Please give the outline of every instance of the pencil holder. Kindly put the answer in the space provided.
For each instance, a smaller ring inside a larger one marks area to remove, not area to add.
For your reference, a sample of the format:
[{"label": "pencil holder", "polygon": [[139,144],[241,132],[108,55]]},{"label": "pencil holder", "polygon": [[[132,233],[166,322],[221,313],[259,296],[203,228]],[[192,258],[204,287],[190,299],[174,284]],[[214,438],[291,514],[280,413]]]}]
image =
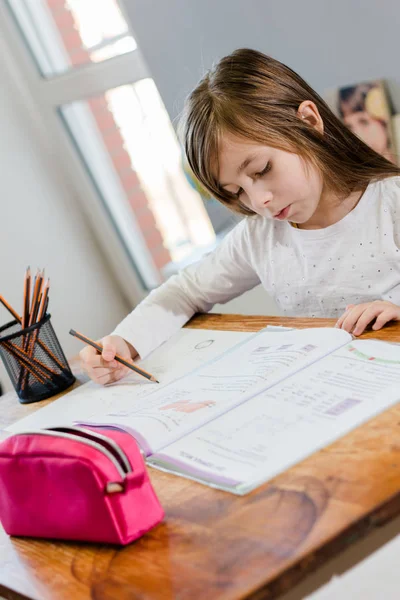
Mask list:
[{"label": "pencil holder", "polygon": [[46,314],[43,319],[30,327],[23,329],[18,321],[13,321],[0,328],[0,355],[21,403],[33,403],[52,396],[71,386],[75,379],[71,371],[51,323],[50,314]]}]

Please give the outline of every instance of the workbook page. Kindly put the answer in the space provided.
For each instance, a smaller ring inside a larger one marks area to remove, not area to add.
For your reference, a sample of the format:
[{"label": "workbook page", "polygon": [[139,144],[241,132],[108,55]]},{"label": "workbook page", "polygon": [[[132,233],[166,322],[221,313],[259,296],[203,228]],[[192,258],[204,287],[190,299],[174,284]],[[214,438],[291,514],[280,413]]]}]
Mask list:
[{"label": "workbook page", "polygon": [[355,340],[322,360],[268,389],[164,449],[148,460],[151,464],[182,473],[222,488],[240,493],[244,493],[278,474],[394,404],[400,399],[400,347],[372,340]]},{"label": "workbook page", "polygon": [[211,362],[162,388],[154,388],[153,392],[133,402],[115,402],[113,407],[97,417],[96,422],[118,426],[131,432],[136,438],[147,455],[152,453],[228,410],[248,397],[255,394],[347,342],[352,337],[342,330],[325,328],[273,333],[267,331],[251,337]]}]

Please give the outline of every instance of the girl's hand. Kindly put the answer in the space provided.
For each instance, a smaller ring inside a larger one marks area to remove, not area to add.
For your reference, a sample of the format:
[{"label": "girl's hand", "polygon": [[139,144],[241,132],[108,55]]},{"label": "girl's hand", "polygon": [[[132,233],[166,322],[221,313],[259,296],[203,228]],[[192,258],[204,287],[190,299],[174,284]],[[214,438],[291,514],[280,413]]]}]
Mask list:
[{"label": "girl's hand", "polygon": [[125,359],[131,361],[137,354],[134,348],[121,337],[116,335],[112,335],[104,338],[98,342],[103,348],[101,356],[92,346],[87,346],[79,353],[82,367],[92,380],[103,385],[118,381],[132,371],[127,367],[114,360],[116,354]]},{"label": "girl's hand", "polygon": [[366,327],[374,320],[373,330],[379,330],[387,323],[392,320],[400,320],[400,307],[388,301],[383,301],[377,300],[375,301],[356,305],[352,304],[348,305],[344,314],[338,320],[335,327],[341,328],[357,336],[363,333]]}]

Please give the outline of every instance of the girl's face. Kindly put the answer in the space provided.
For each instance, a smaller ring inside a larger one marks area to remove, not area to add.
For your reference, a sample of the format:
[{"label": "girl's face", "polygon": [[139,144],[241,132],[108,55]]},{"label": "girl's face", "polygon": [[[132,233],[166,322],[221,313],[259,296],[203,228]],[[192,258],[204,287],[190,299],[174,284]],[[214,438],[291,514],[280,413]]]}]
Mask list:
[{"label": "girl's face", "polygon": [[218,180],[223,188],[237,197],[240,202],[260,216],[302,224],[307,222],[315,212],[319,204],[323,188],[323,181],[318,170],[310,164],[306,165],[299,155],[256,143],[248,142],[227,134],[222,138],[220,147]]}]

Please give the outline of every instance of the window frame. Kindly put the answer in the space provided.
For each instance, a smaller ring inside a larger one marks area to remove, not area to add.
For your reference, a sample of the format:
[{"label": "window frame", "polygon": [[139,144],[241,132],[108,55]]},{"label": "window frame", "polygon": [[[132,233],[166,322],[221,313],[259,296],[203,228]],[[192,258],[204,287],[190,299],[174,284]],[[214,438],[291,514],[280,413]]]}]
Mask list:
[{"label": "window frame", "polygon": [[151,283],[145,287],[138,272],[134,257],[129,253],[123,240],[110,217],[109,210],[102,199],[84,162],[69,132],[60,116],[61,107],[76,101],[83,101],[104,93],[108,90],[123,85],[128,85],[151,76],[144,59],[139,49],[96,63],[90,63],[72,68],[66,72],[49,77],[44,77],[10,8],[7,4],[0,3],[0,31],[6,65],[20,92],[20,101],[30,114],[41,142],[52,161],[52,167],[57,170],[64,186],[70,190],[72,196],[77,199],[77,209],[81,210],[119,284],[121,290],[130,306],[134,306],[144,298],[151,289],[161,283],[161,276],[148,251],[143,237],[138,227],[138,246],[142,248],[147,278]]}]

